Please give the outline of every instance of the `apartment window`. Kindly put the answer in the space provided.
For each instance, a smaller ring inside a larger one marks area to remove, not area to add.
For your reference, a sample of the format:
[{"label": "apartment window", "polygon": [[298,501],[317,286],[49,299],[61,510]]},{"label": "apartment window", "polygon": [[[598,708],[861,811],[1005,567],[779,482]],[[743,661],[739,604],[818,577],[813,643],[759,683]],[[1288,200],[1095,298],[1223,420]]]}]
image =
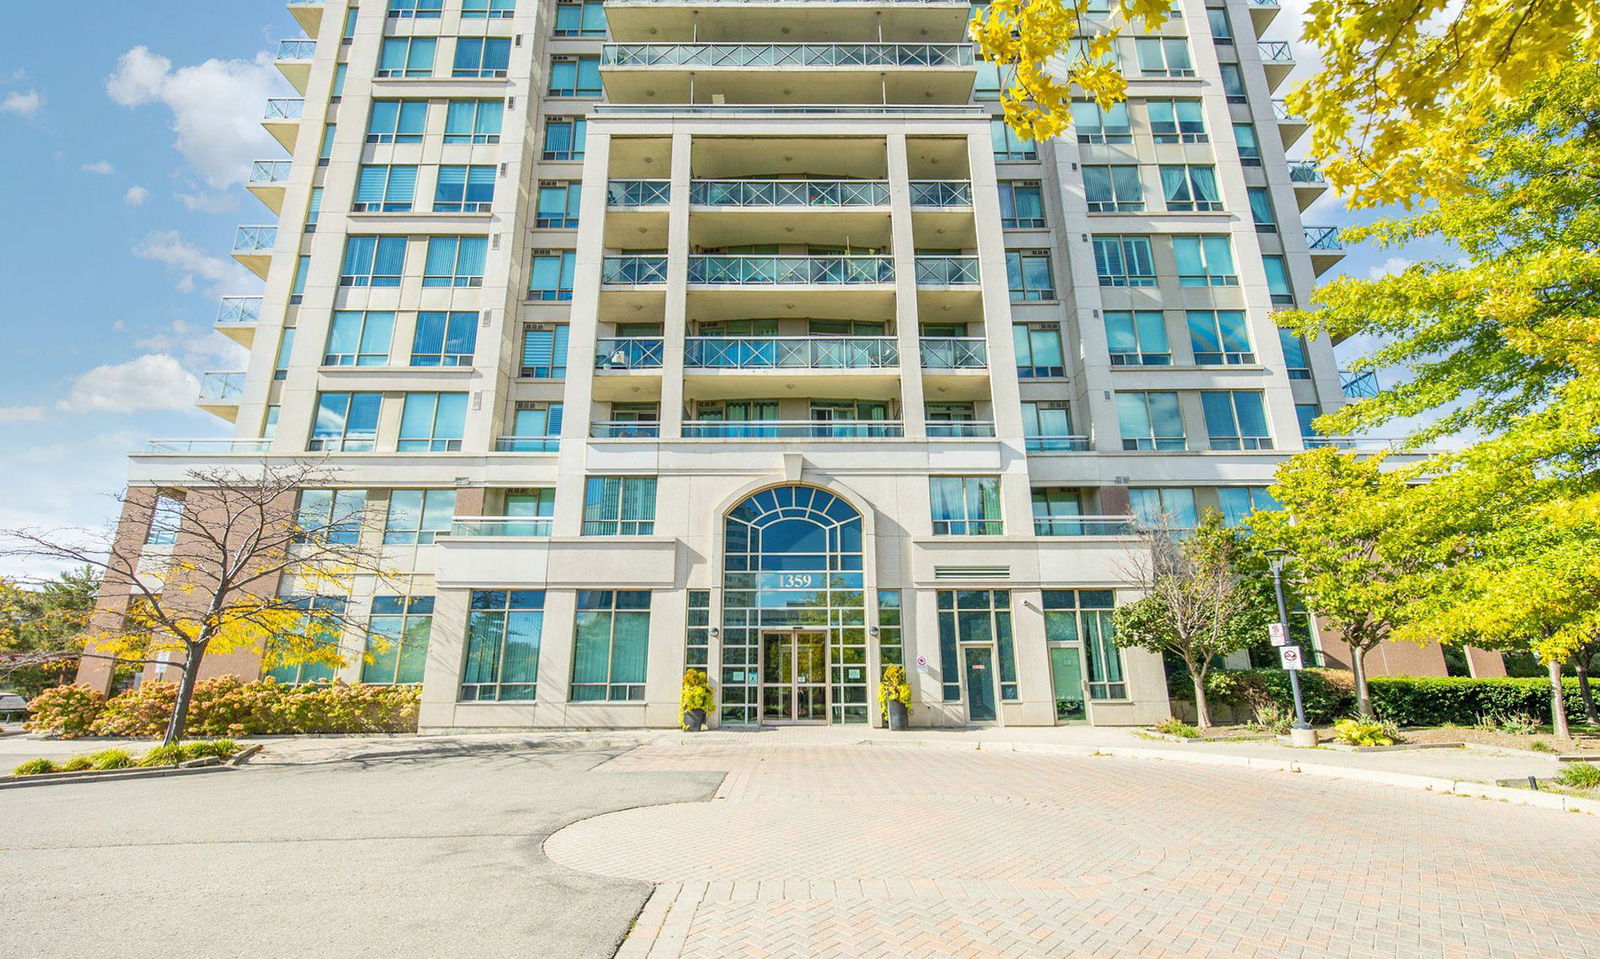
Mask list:
[{"label": "apartment window", "polygon": [[383,540],[385,545],[426,545],[435,543],[437,535],[449,532],[454,514],[456,490],[434,489],[430,490],[410,489],[391,490]]},{"label": "apartment window", "polygon": [[1186,37],[1138,37],[1135,42],[1141,75],[1145,77],[1195,77],[1195,70]]},{"label": "apartment window", "polygon": [[447,106],[444,140],[445,144],[482,144],[499,142],[505,109],[504,100],[451,100]]},{"label": "apartment window", "polygon": [[1157,143],[1202,143],[1208,141],[1201,103],[1197,100],[1148,100],[1146,106],[1153,139]]},{"label": "apartment window", "polygon": [[545,138],[542,159],[553,161],[581,161],[585,154],[584,148],[586,127],[586,120],[582,117],[549,117],[545,123]]},{"label": "apartment window", "polygon": [[388,364],[394,317],[392,312],[337,311],[333,314],[323,359],[323,366],[383,366]]},{"label": "apartment window", "polygon": [[1230,23],[1225,8],[1208,8],[1206,12],[1210,31],[1215,42],[1230,45],[1234,42]]},{"label": "apartment window", "polygon": [[318,166],[327,166],[330,161],[335,143],[337,128],[336,124],[329,123],[325,125],[319,146],[318,155]]},{"label": "apartment window", "polygon": [[1219,505],[1224,525],[1231,527],[1242,527],[1246,519],[1253,511],[1281,511],[1281,506],[1268,492],[1267,487],[1224,487],[1217,490]]},{"label": "apartment window", "polygon": [[[1070,590],[1044,590],[1041,595],[1046,638],[1051,648],[1052,674],[1058,662],[1076,663],[1065,653],[1082,651],[1085,669],[1066,669],[1056,676],[1088,674],[1086,684],[1090,700],[1121,700],[1129,698],[1120,650],[1114,642],[1113,616],[1114,594],[1112,590]],[[1065,688],[1059,682],[1054,692],[1060,710],[1063,701],[1082,697],[1082,688]]]},{"label": "apartment window", "polygon": [[461,15],[462,19],[509,19],[513,17],[515,12],[516,0],[463,0]]},{"label": "apartment window", "polygon": [[1059,535],[1068,534],[1083,529],[1082,524],[1073,520],[1083,514],[1080,491],[1076,489],[1055,487],[1035,487],[1031,491],[1032,514],[1034,518],[1035,535]]},{"label": "apartment window", "polygon": [[1279,328],[1280,341],[1285,358],[1288,378],[1307,380],[1311,378],[1308,356],[1305,339],[1291,330]]},{"label": "apartment window", "polygon": [[492,205],[495,188],[497,169],[492,165],[445,165],[439,167],[433,208],[434,212],[467,213],[488,212]]},{"label": "apartment window", "polygon": [[[297,623],[288,630],[294,638],[275,636],[268,639],[265,663],[275,662],[284,652],[284,647],[289,646],[304,650],[335,649],[339,646],[347,601],[345,597],[323,596],[285,597],[287,604],[303,611]],[[285,686],[332,681],[333,668],[325,662],[307,661],[274,665],[262,674]]]},{"label": "apartment window", "polygon": [[1018,376],[1022,378],[1060,377],[1065,376],[1062,344],[1059,326],[1055,324],[1014,324],[1012,328]]},{"label": "apartment window", "polygon": [[300,303],[304,293],[310,265],[310,255],[299,255],[296,260],[296,264],[290,292],[290,304],[295,305]]},{"label": "apartment window", "polygon": [[488,237],[479,236],[441,237],[429,237],[423,287],[478,287],[482,285]]},{"label": "apartment window", "polygon": [[540,228],[576,228],[578,224],[581,194],[581,183],[574,181],[551,183],[542,183],[538,190],[535,225]]},{"label": "apartment window", "polygon": [[1050,257],[1047,251],[1006,251],[1005,258],[1011,301],[1054,300],[1055,296]]},{"label": "apartment window", "polygon": [[347,237],[343,264],[341,268],[340,285],[350,287],[399,287],[403,273],[408,239],[402,236],[352,236]]},{"label": "apartment window", "polygon": [[1241,164],[1245,166],[1261,166],[1262,156],[1254,125],[1249,123],[1235,123],[1233,127]]},{"label": "apartment window", "polygon": [[[502,443],[501,450],[509,452],[548,452],[556,450],[563,420],[563,404],[526,401],[519,401],[514,411],[512,430],[513,439]],[[512,513],[510,505],[510,495],[508,493],[506,515],[530,515],[547,516],[552,514],[548,512]],[[547,491],[549,495],[553,498],[553,491]]]},{"label": "apartment window", "polygon": [[1152,287],[1158,284],[1148,236],[1096,236],[1092,240],[1099,286],[1108,287]]},{"label": "apartment window", "polygon": [[300,491],[296,512],[294,541],[352,545],[359,541],[366,508],[367,491],[356,489],[304,489]]},{"label": "apartment window", "polygon": [[1026,401],[1021,403],[1024,431],[1028,449],[1034,451],[1053,451],[1072,450],[1074,446],[1069,404],[1065,401]]},{"label": "apartment window", "polygon": [[[549,518],[554,516],[555,489],[550,488],[508,490],[504,495],[503,504],[503,515],[509,517]],[[560,404],[552,404],[555,411],[555,419],[559,421]]]},{"label": "apartment window", "polygon": [[1200,393],[1212,450],[1252,450],[1271,449],[1272,445],[1267,426],[1262,397],[1259,392],[1229,391],[1208,391]]},{"label": "apartment window", "polygon": [[1088,211],[1092,213],[1131,212],[1143,211],[1144,207],[1138,166],[1129,164],[1113,165],[1084,165],[1082,171]]},{"label": "apartment window", "polygon": [[1239,282],[1233,259],[1229,236],[1177,236],[1172,239],[1180,285],[1185,287],[1236,286]]},{"label": "apartment window", "polygon": [[414,367],[450,367],[471,366],[473,359],[479,316],[477,312],[456,311],[452,312],[419,312],[416,319],[410,365]]},{"label": "apartment window", "polygon": [[1033,161],[1038,159],[1037,147],[1034,141],[1021,138],[1006,122],[1003,118],[993,118],[991,122],[991,138],[995,162]]},{"label": "apartment window", "polygon": [[433,72],[437,42],[436,37],[386,37],[382,43],[378,68],[375,75],[379,78],[411,78],[430,77]]},{"label": "apartment window", "polygon": [[373,100],[366,136],[366,142],[375,144],[398,143],[421,143],[425,131],[428,107],[428,102],[424,100]]},{"label": "apartment window", "polygon": [[451,75],[456,78],[503,78],[507,76],[511,38],[469,37],[457,37]]},{"label": "apartment window", "polygon": [[575,265],[575,250],[536,253],[532,256],[530,272],[529,298],[533,300],[552,301],[570,300],[572,296]]},{"label": "apartment window", "polygon": [[1013,84],[1015,77],[1015,68],[1009,65],[1002,65],[988,60],[981,60],[975,65],[976,71],[973,94],[976,99],[998,100],[1002,92]]},{"label": "apartment window", "polygon": [[592,536],[650,535],[654,533],[657,481],[655,477],[589,477],[586,482],[582,534]]},{"label": "apartment window", "polygon": [[1278,255],[1267,255],[1262,258],[1272,304],[1294,306],[1295,298],[1290,282],[1285,257]]},{"label": "apartment window", "polygon": [[1191,310],[1186,314],[1195,364],[1200,365],[1235,365],[1256,363],[1256,357],[1251,346],[1245,312],[1232,310]]},{"label": "apartment window", "polygon": [[389,0],[387,15],[391,18],[412,19],[439,19],[443,8],[443,0]]},{"label": "apartment window", "polygon": [[419,684],[423,682],[435,600],[432,596],[377,595],[372,598],[361,681],[370,684]]},{"label": "apartment window", "polygon": [[337,103],[342,96],[348,73],[348,63],[341,62],[336,64],[333,78],[330,89],[330,100]]},{"label": "apartment window", "polygon": [[[896,589],[881,589],[877,591],[878,621],[880,632],[879,642],[881,661],[887,664],[903,664],[903,638],[902,634],[903,614],[901,590]],[[698,621],[709,622],[709,592],[700,591],[699,596],[706,598],[699,609],[700,616],[691,615],[691,623]],[[691,592],[691,610],[695,609]],[[703,640],[699,645],[703,647],[707,645]]]},{"label": "apartment window", "polygon": [[274,404],[266,406],[261,431],[261,439],[271,439],[275,436],[281,411],[281,405]]},{"label": "apartment window", "polygon": [[355,34],[359,11],[356,7],[352,7],[347,10],[343,26],[342,36],[342,40],[347,43],[352,40]]},{"label": "apartment window", "polygon": [[1158,488],[1129,488],[1130,510],[1141,525],[1179,530],[1195,529],[1198,525],[1198,511],[1194,492],[1192,488],[1162,487]]},{"label": "apartment window", "polygon": [[183,497],[166,492],[158,492],[152,510],[146,541],[146,545],[171,545],[175,543],[182,519],[185,503]]},{"label": "apartment window", "polygon": [[1000,697],[1004,700],[1018,699],[1010,590],[942,590],[937,592],[940,656],[944,701],[957,703],[961,698],[961,673],[964,667],[963,653],[966,648],[994,645],[998,661]]},{"label": "apartment window", "polygon": [[1295,410],[1301,438],[1316,438],[1319,434],[1312,424],[1321,414],[1320,404],[1295,404]]},{"label": "apartment window", "polygon": [[292,356],[296,330],[292,326],[283,329],[275,358],[273,380],[280,381],[286,380]]},{"label": "apartment window", "polygon": [[1172,212],[1203,212],[1220,211],[1222,207],[1213,167],[1194,165],[1164,165],[1159,168],[1167,211]]},{"label": "apartment window", "polygon": [[310,190],[306,219],[306,232],[313,232],[319,218],[324,192],[324,187],[314,187]]},{"label": "apartment window", "polygon": [[1035,181],[1002,181],[999,186],[1002,227],[1022,229],[1041,228],[1045,226],[1041,186]]},{"label": "apartment window", "polygon": [[1118,102],[1107,108],[1102,108],[1095,100],[1072,101],[1071,108],[1072,126],[1077,130],[1077,138],[1080,143],[1098,143],[1103,144],[1132,143],[1131,126],[1126,102]]},{"label": "apartment window", "polygon": [[577,596],[571,693],[571,702],[643,701],[648,656],[650,591],[642,590],[580,590]]},{"label": "apartment window", "polygon": [[598,57],[583,56],[579,57],[552,57],[547,95],[554,97],[599,97],[602,92]]},{"label": "apartment window", "polygon": [[569,326],[563,325],[532,325],[524,327],[520,376],[524,378],[543,378],[560,379],[566,376]]},{"label": "apartment window", "polygon": [[560,37],[595,37],[604,38],[607,34],[607,24],[603,0],[586,0],[586,2],[559,2],[556,7],[556,15],[554,35]]},{"label": "apartment window", "polygon": [[1003,528],[999,495],[999,478],[991,476],[937,476],[929,478],[932,527],[934,535],[1001,535]]},{"label": "apartment window", "polygon": [[360,168],[354,204],[352,208],[353,212],[410,212],[413,205],[418,168],[414,165],[365,165]]},{"label": "apartment window", "polygon": [[1180,451],[1186,449],[1185,433],[1177,392],[1119,391],[1116,395],[1117,410],[1123,449],[1138,451]]},{"label": "apartment window", "polygon": [[1163,313],[1159,311],[1106,311],[1103,316],[1112,366],[1168,366],[1173,362]]},{"label": "apartment window", "polygon": [[374,448],[383,394],[376,392],[330,392],[318,394],[318,406],[308,447],[309,451],[348,452],[370,451]]},{"label": "apartment window", "polygon": [[436,452],[457,451],[461,449],[467,402],[467,393],[406,393],[397,447],[399,452]]},{"label": "apartment window", "polygon": [[1228,103],[1246,103],[1247,99],[1242,73],[1238,64],[1234,63],[1221,63],[1220,68],[1220,73],[1223,89]]},{"label": "apartment window", "polygon": [[1265,187],[1248,187],[1247,192],[1254,225],[1258,233],[1272,234],[1278,231],[1269,188]]},{"label": "apartment window", "polygon": [[473,590],[471,596],[463,674],[459,695],[460,701],[535,701],[545,593],[541,590]]}]

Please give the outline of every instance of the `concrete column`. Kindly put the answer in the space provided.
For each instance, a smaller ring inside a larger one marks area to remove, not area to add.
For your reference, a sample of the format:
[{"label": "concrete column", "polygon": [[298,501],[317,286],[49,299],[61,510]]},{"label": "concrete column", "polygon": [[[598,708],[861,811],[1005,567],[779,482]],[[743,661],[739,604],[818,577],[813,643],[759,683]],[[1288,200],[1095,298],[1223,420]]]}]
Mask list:
[{"label": "concrete column", "polygon": [[693,137],[680,131],[672,136],[671,177],[668,236],[668,270],[664,317],[664,348],[660,418],[662,439],[681,438],[683,421],[685,341],[687,329],[687,308],[686,295],[688,278],[689,238],[689,202],[691,185]]},{"label": "concrete column", "polygon": [[902,133],[890,133],[887,138],[887,170],[889,179],[891,214],[891,241],[895,280],[895,312],[901,375],[901,416],[907,437],[920,438],[926,436],[924,387],[920,359],[919,305],[917,295],[915,260],[915,242],[911,209],[906,136]]}]

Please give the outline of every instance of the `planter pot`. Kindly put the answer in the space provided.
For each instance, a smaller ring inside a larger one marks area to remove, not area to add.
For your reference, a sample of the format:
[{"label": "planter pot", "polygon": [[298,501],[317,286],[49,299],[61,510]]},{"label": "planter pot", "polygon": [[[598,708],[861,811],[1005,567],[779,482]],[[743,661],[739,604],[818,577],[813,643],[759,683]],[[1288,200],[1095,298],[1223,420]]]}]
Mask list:
[{"label": "planter pot", "polygon": [[898,700],[890,700],[887,704],[888,729],[892,731],[905,731],[908,727],[908,711],[906,706]]},{"label": "planter pot", "polygon": [[683,716],[684,721],[687,726],[689,732],[700,732],[704,726],[706,719],[706,711],[701,709],[693,709],[685,712]]}]

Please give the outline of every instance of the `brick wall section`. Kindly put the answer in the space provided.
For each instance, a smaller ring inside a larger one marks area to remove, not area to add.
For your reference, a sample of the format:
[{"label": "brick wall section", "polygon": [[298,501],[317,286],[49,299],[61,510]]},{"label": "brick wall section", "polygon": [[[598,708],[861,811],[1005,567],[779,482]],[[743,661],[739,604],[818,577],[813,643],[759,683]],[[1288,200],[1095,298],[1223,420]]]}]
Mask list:
[{"label": "brick wall section", "polygon": [[[1414,643],[1385,641],[1369,652],[1365,661],[1367,676],[1372,677],[1402,676],[1443,677],[1448,675],[1443,649],[1436,643],[1422,645]],[[1318,624],[1319,642],[1326,667],[1338,669],[1350,669],[1351,653],[1340,632],[1319,619]],[[1468,647],[1466,651],[1475,677],[1484,678],[1506,676],[1503,658],[1500,653]]]}]

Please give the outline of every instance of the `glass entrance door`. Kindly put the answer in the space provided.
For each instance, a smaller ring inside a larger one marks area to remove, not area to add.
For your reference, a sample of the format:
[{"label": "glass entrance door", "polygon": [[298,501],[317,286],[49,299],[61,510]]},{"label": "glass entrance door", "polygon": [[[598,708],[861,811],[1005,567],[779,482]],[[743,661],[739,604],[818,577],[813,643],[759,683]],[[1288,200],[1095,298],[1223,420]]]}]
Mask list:
[{"label": "glass entrance door", "polygon": [[764,634],[762,648],[762,723],[828,722],[827,684],[827,633],[820,631],[772,631]]},{"label": "glass entrance door", "polygon": [[985,646],[970,646],[963,649],[966,678],[969,721],[978,722],[994,721],[996,717],[994,682],[991,647]]},{"label": "glass entrance door", "polygon": [[1086,721],[1086,713],[1084,693],[1085,688],[1079,650],[1076,646],[1051,646],[1049,650],[1057,723]]}]

